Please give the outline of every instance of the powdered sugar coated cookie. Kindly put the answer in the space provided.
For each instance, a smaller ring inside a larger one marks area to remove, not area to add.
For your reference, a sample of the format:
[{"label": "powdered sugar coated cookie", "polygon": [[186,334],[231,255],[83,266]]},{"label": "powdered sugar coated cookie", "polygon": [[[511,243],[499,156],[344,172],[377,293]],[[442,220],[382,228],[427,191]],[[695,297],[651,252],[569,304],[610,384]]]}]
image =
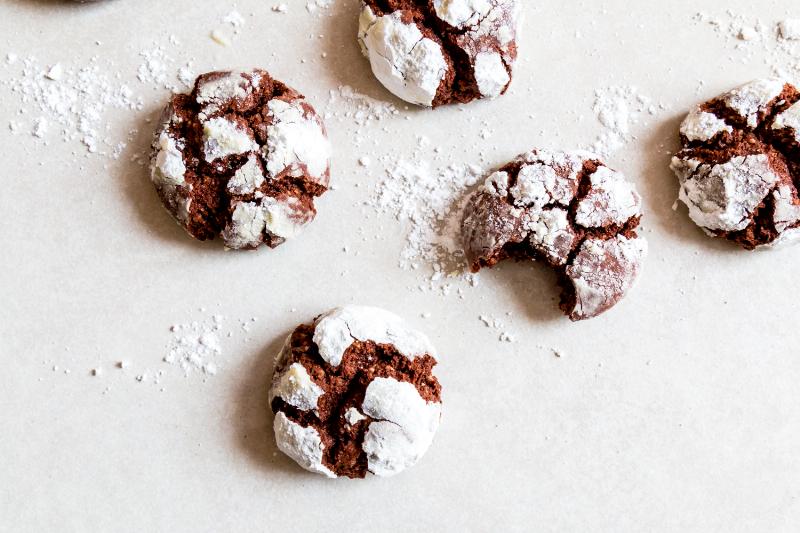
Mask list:
[{"label": "powdered sugar coated cookie", "polygon": [[533,150],[488,177],[484,186],[469,200],[462,224],[465,253],[474,271],[493,266],[507,258],[542,260],[561,276],[563,290],[561,308],[573,321],[596,317],[617,304],[633,286],[640,272],[647,249],[646,241],[637,234],[641,213],[641,200],[633,185],[619,173],[610,169],[591,154],[580,152],[560,152]]},{"label": "powdered sugar coated cookie", "polygon": [[468,102],[478,98],[495,98],[504,93],[510,84],[517,55],[516,39],[520,20],[518,0],[364,0],[360,17],[358,39],[375,75],[384,86],[401,99],[423,106],[435,106],[456,102]]},{"label": "powdered sugar coated cookie", "polygon": [[441,417],[441,388],[433,372],[436,361],[433,348],[425,335],[411,328],[399,317],[382,309],[356,306],[335,309],[319,317],[311,324],[299,326],[287,340],[277,359],[270,394],[271,407],[276,414],[274,428],[279,448],[305,469],[331,477],[363,478],[369,473],[380,476],[395,475],[415,464],[425,453],[433,441]]},{"label": "powdered sugar coated cookie", "polygon": [[797,177],[800,170],[800,92],[792,85],[780,79],[760,79],[737,88],[693,109],[682,124],[680,133],[683,149],[673,158],[671,166],[680,181],[679,199],[688,207],[691,219],[709,235],[733,241],[747,249],[764,248],[796,240],[792,236],[800,231],[800,202]]},{"label": "powdered sugar coated cookie", "polygon": [[298,235],[316,215],[314,200],[327,190],[330,176],[329,162],[331,149],[322,121],[301,95],[260,69],[247,72],[214,72],[198,77],[192,93],[175,95],[163,113],[152,149],[151,177],[164,204],[180,224],[195,238],[205,240],[220,236],[230,249],[252,249],[264,244],[274,247]]}]

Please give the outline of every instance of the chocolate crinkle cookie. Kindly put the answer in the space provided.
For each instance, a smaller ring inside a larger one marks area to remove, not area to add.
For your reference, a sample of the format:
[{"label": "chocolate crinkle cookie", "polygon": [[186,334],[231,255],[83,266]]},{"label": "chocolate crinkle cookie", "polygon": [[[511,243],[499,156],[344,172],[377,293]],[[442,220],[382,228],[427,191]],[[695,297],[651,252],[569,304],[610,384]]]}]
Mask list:
[{"label": "chocolate crinkle cookie", "polygon": [[559,274],[562,288],[561,309],[574,321],[596,317],[618,303],[635,283],[647,251],[646,241],[636,233],[641,217],[641,199],[630,182],[589,153],[535,150],[519,156],[516,160],[489,176],[482,188],[471,197],[466,208],[462,225],[465,253],[473,271],[492,266],[507,258],[544,261]]},{"label": "chocolate crinkle cookie", "polygon": [[190,235],[200,240],[212,239],[220,234],[226,247],[233,249],[254,249],[263,244],[274,247],[297,235],[316,215],[314,200],[328,190],[330,147],[324,126],[314,110],[299,93],[271,77],[263,69],[247,72],[214,72],[199,76],[191,93],[174,95],[165,110],[154,140],[151,164],[151,177],[165,206]]},{"label": "chocolate crinkle cookie", "polygon": [[800,184],[800,94],[796,87],[780,79],[760,79],[735,89],[693,109],[683,122],[680,133],[683,148],[672,160],[672,168],[680,180],[679,199],[688,206],[691,219],[709,235],[730,240],[749,250],[800,240],[800,200],[797,195]]},{"label": "chocolate crinkle cookie", "polygon": [[450,103],[465,103],[480,98],[495,98],[506,92],[511,81],[517,53],[516,39],[520,17],[518,0],[363,0],[358,37],[364,55],[369,58],[374,74],[385,87],[399,98],[418,105],[434,107]]},{"label": "chocolate crinkle cookie", "polygon": [[377,308],[351,306],[335,309],[319,317],[311,324],[299,326],[290,336],[278,357],[269,396],[274,415],[274,431],[279,449],[309,471],[331,477],[363,478],[369,473],[379,476],[392,476],[415,464],[429,448],[439,425],[441,413],[441,387],[432,370],[437,363],[431,343],[425,335],[410,328],[396,315]]}]

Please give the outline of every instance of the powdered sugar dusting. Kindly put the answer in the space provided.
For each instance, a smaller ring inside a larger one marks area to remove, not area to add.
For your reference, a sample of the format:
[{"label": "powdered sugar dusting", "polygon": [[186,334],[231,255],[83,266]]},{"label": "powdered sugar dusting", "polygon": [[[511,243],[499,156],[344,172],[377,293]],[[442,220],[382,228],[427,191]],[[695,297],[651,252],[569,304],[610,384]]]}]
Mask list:
[{"label": "powdered sugar dusting", "polygon": [[172,336],[167,354],[164,358],[164,362],[180,366],[186,374],[194,371],[198,371],[211,375],[217,374],[217,360],[222,354],[220,335],[224,317],[218,314],[212,316],[210,320],[195,321],[173,325],[170,329]]},{"label": "powdered sugar dusting", "polygon": [[365,414],[373,419],[364,437],[362,447],[367,456],[369,472],[379,476],[392,476],[415,464],[425,453],[430,446],[440,422],[441,414],[441,404],[427,402],[422,398],[414,385],[407,382],[401,382],[394,379],[377,377],[367,387],[362,407]]},{"label": "powdered sugar dusting", "polygon": [[462,269],[465,264],[461,250],[459,221],[465,204],[467,191],[478,183],[484,172],[479,166],[464,164],[453,164],[437,171],[432,169],[429,162],[416,158],[412,160],[398,158],[389,160],[385,170],[385,177],[377,185],[374,196],[370,203],[380,212],[391,214],[407,226],[404,248],[401,252],[399,266],[405,269],[416,269],[429,264],[438,277]]},{"label": "powdered sugar dusting", "polygon": [[347,350],[354,341],[372,341],[379,344],[393,344],[400,353],[410,359],[426,355],[435,356],[435,350],[427,337],[422,333],[411,328],[398,316],[379,308],[359,306],[349,306],[335,309],[323,315],[316,321],[313,339],[319,349],[320,356],[333,367],[340,365]]},{"label": "powdered sugar dusting", "polygon": [[603,157],[608,157],[635,138],[632,128],[640,123],[644,114],[655,115],[658,109],[649,97],[642,95],[635,86],[613,86],[595,89],[593,111],[597,120],[601,126],[601,130],[596,140],[586,149]]},{"label": "powdered sugar dusting", "polygon": [[697,23],[709,27],[724,39],[732,51],[727,60],[731,62],[749,64],[759,60],[772,75],[796,84],[800,83],[800,40],[795,36],[800,34],[797,30],[800,26],[797,19],[789,19],[765,21],[758,18],[728,10],[720,14],[697,12],[692,19]]},{"label": "powdered sugar dusting", "polygon": [[19,129],[26,129],[25,122],[30,121],[29,131],[45,142],[57,134],[64,142],[79,141],[89,153],[113,154],[118,142],[108,138],[109,126],[103,122],[112,110],[141,110],[144,106],[142,97],[136,96],[130,86],[119,81],[96,56],[85,66],[60,65],[58,76],[52,75],[52,67],[41,63],[36,58],[30,57],[20,61],[21,67],[11,79],[0,82],[16,95],[21,106],[18,121]]}]

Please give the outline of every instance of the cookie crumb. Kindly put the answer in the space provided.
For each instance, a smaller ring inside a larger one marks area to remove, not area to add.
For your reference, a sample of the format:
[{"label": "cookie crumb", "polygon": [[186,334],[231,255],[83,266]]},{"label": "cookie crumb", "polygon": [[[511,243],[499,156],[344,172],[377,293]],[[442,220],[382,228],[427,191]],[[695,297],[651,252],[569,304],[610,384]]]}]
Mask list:
[{"label": "cookie crumb", "polygon": [[743,41],[754,41],[759,39],[760,35],[756,29],[750,26],[745,26],[739,31],[738,38]]},{"label": "cookie crumb", "polygon": [[63,68],[60,63],[57,63],[50,68],[45,75],[46,78],[53,81],[57,81],[62,79],[64,73]]},{"label": "cookie crumb", "polygon": [[216,29],[211,32],[210,36],[213,41],[219,45],[227,47],[231,45],[231,41],[223,31],[218,29]]},{"label": "cookie crumb", "polygon": [[800,19],[787,19],[779,22],[778,27],[780,35],[783,39],[788,40],[800,40]]}]

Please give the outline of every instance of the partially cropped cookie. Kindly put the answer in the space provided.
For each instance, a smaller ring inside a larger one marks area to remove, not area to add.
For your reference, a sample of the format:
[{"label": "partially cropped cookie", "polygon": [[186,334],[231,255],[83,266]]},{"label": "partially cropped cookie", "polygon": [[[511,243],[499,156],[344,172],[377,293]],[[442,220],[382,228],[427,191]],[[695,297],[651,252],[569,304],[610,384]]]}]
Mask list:
[{"label": "partially cropped cookie", "polygon": [[327,191],[330,175],[330,146],[323,123],[301,94],[272,78],[262,69],[246,72],[213,72],[199,76],[191,93],[174,95],[163,113],[154,141],[151,163],[151,178],[165,206],[178,222],[196,239],[207,240],[220,236],[228,249],[252,249],[264,244],[275,247],[298,235],[316,216],[315,199]]},{"label": "partially cropped cookie", "polygon": [[800,239],[800,199],[797,194],[800,183],[800,93],[796,87],[780,79],[760,79],[735,89],[693,109],[681,125],[681,140],[683,148],[672,160],[672,168],[680,180],[679,199],[688,206],[691,219],[709,235],[730,240],[747,249],[763,248]]},{"label": "partially cropped cookie", "polygon": [[607,167],[595,156],[588,153],[533,150],[490,175],[483,186],[469,199],[462,224],[465,253],[473,271],[492,266],[507,258],[543,261],[559,274],[562,287],[561,309],[574,321],[596,317],[617,304],[633,286],[641,270],[647,247],[645,239],[637,234],[641,216],[641,200],[633,185],[621,174]]},{"label": "partially cropped cookie", "polygon": [[378,308],[349,306],[335,309],[315,319],[314,323],[299,326],[287,340],[278,357],[270,391],[271,408],[275,414],[274,429],[278,448],[307,470],[330,477],[363,478],[369,473],[379,476],[392,476],[414,465],[430,447],[439,424],[441,413],[441,386],[432,371],[437,362],[432,345],[425,335],[411,328],[396,315]]},{"label": "partially cropped cookie", "polygon": [[374,74],[385,87],[399,98],[418,105],[433,107],[450,103],[465,103],[480,98],[494,98],[504,94],[510,84],[517,55],[517,35],[520,18],[519,0],[363,0],[358,37],[363,53],[369,60]]}]

